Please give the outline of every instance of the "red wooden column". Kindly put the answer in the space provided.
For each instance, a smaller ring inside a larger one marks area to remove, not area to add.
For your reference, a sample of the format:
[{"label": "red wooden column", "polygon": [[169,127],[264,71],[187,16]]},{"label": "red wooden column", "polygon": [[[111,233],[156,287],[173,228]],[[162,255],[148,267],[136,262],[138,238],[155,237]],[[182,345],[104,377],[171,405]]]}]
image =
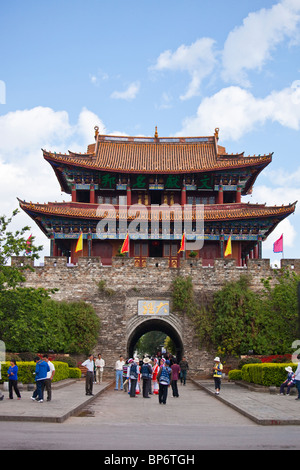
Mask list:
[{"label": "red wooden column", "polygon": [[57,257],[58,255],[59,257],[58,251],[58,247],[56,242],[54,238],[53,242],[54,240],[53,247],[53,256]]},{"label": "red wooden column", "polygon": [[242,188],[240,184],[237,185],[236,199],[236,203],[240,203],[241,201],[241,192]]},{"label": "red wooden column", "polygon": [[77,199],[76,186],[74,183],[72,186],[72,202],[77,202]]},{"label": "red wooden column", "polygon": [[186,191],[186,187],[184,184],[181,191],[181,206],[184,206],[187,202]]},{"label": "red wooden column", "polygon": [[127,206],[131,206],[131,191],[130,182],[128,182],[127,187]]},{"label": "red wooden column", "polygon": [[223,204],[223,186],[221,183],[219,186],[218,194],[218,198],[217,203],[219,204]]},{"label": "red wooden column", "polygon": [[95,202],[95,188],[94,184],[90,184],[90,203],[94,204]]}]

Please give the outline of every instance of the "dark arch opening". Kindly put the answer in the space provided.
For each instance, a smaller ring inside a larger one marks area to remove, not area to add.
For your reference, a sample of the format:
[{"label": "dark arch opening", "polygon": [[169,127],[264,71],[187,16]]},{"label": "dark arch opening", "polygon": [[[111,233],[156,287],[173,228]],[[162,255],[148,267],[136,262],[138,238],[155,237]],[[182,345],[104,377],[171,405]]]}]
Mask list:
[{"label": "dark arch opening", "polygon": [[157,319],[152,319],[141,322],[135,329],[131,335],[128,340],[127,349],[128,353],[128,357],[133,357],[134,353],[134,348],[136,344],[140,337],[147,333],[151,331],[160,331],[168,335],[172,340],[175,346],[176,350],[176,357],[179,362],[183,355],[183,344],[179,335],[175,329],[170,324],[163,320]]}]

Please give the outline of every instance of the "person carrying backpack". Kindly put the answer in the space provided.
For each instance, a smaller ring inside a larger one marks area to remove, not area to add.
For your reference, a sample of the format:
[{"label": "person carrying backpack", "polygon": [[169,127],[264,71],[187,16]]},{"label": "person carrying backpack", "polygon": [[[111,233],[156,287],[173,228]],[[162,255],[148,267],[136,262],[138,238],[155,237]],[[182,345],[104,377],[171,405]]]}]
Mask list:
[{"label": "person carrying backpack", "polygon": [[143,382],[143,398],[150,398],[149,395],[151,383],[152,374],[153,372],[152,367],[150,364],[150,359],[146,356],[143,360],[143,364],[141,368],[141,375]]},{"label": "person carrying backpack", "polygon": [[161,361],[161,366],[157,376],[157,380],[159,384],[159,404],[166,404],[168,392],[168,388],[172,380],[172,371],[170,367],[169,368],[170,363],[171,362],[167,360],[167,361],[163,358]]},{"label": "person carrying backpack", "polygon": [[135,397],[136,395],[136,390],[137,382],[138,378],[139,368],[138,364],[132,359],[131,358],[128,362],[129,365],[127,373],[127,376],[130,380],[130,397]]}]

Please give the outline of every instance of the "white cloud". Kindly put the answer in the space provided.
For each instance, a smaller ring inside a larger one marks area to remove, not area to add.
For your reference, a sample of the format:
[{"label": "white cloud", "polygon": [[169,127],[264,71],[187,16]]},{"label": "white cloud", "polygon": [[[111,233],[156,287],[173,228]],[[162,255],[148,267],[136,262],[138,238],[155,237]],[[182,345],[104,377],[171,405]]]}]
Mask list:
[{"label": "white cloud", "polygon": [[[288,174],[285,170],[273,171],[266,171],[267,178],[270,179],[272,186],[262,185],[254,185],[252,195],[247,197],[245,200],[254,203],[265,204],[268,206],[278,206],[290,204],[300,200],[300,188],[299,183],[300,167],[298,171]],[[297,232],[294,226],[297,222],[297,206],[294,214],[280,222],[264,243],[264,250],[273,252],[273,244],[283,233],[284,237],[284,248],[294,248],[297,238]],[[287,191],[287,187],[290,189]]]},{"label": "white cloud", "polygon": [[[282,204],[287,205],[296,201],[300,201],[300,188],[294,181],[294,185],[289,184],[288,186],[289,190],[287,192],[287,186],[280,186],[278,185],[276,177],[272,181],[272,186],[262,185],[254,185],[252,195],[247,199],[252,203],[266,203],[267,206],[275,206],[273,205],[281,206]],[[292,173],[291,178],[292,180]]]},{"label": "white cloud", "polygon": [[172,104],[173,98],[169,93],[165,92],[163,92],[161,97],[161,101],[160,103],[155,105],[156,108],[160,110],[168,109],[172,108]]},{"label": "white cloud", "polygon": [[116,99],[122,99],[128,101],[135,99],[140,89],[140,82],[138,81],[131,83],[126,90],[122,92],[116,91],[111,94],[111,98]]},{"label": "white cloud", "polygon": [[96,74],[89,74],[89,78],[91,83],[96,86],[98,87],[101,83],[101,82],[106,81],[109,79],[109,75],[105,72],[104,72],[100,69],[98,69]]},{"label": "white cloud", "polygon": [[214,49],[215,40],[209,38],[200,38],[189,46],[182,45],[173,53],[169,50],[162,52],[158,58],[155,65],[151,67],[151,70],[161,71],[166,70],[188,72],[191,78],[191,81],[185,94],[180,97],[183,101],[199,94],[201,83],[204,78],[211,74],[216,64],[216,57]]},{"label": "white cloud", "polygon": [[53,109],[45,107],[36,107],[29,110],[24,110],[12,112],[5,115],[0,116],[0,152],[9,158],[19,151],[25,152],[32,148],[47,144],[54,140],[60,142],[69,137],[72,131],[69,121],[67,112],[63,111],[55,112]]},{"label": "white cloud", "polygon": [[203,99],[198,108],[196,116],[186,118],[183,123],[183,127],[177,135],[193,135],[206,134],[210,135],[216,127],[220,128],[224,140],[236,140],[245,134],[253,130],[256,126],[265,124],[267,121],[276,122],[286,127],[296,130],[300,129],[300,82],[296,81],[289,87],[278,92],[274,91],[264,98],[256,98],[249,91],[236,86],[224,88],[212,96]]},{"label": "white cloud", "polygon": [[295,244],[297,233],[290,220],[291,219],[284,219],[284,220],[277,225],[277,226],[269,236],[263,245],[264,250],[269,250],[273,251],[273,245],[276,240],[283,234],[283,249],[290,248],[294,248]]},{"label": "white cloud", "polygon": [[[97,115],[84,108],[79,115],[77,123],[71,125],[67,111],[55,111],[51,108],[38,107],[30,109],[12,112],[0,117],[0,215],[10,216],[13,210],[18,207],[17,197],[23,200],[42,203],[50,201],[70,200],[70,196],[60,191],[60,187],[56,177],[50,165],[44,160],[41,148],[59,152],[65,152],[69,150],[85,152],[88,144],[94,143],[94,126],[98,125],[101,133],[104,129],[104,125]],[[15,230],[27,225],[31,226],[31,232],[36,238],[36,244],[42,244],[45,248],[42,256],[49,255],[49,242],[38,227],[22,210],[14,220],[11,229]]]},{"label": "white cloud", "polygon": [[254,69],[261,70],[266,61],[271,60],[271,54],[276,47],[285,39],[289,39],[291,44],[297,43],[299,39],[300,5],[300,0],[284,0],[274,5],[269,9],[264,8],[256,12],[250,13],[243,21],[242,26],[235,28],[228,36],[224,44],[223,57],[223,70],[222,75],[225,80],[235,84],[246,86],[250,85],[246,72]]}]

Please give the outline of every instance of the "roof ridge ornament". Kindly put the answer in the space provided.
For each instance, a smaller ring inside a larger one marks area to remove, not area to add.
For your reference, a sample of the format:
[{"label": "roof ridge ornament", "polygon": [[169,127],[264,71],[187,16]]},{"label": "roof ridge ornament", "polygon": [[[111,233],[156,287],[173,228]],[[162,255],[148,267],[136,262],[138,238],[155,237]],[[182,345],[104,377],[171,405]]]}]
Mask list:
[{"label": "roof ridge ornament", "polygon": [[155,139],[158,139],[158,135],[157,126],[155,126],[155,134],[154,135]]},{"label": "roof ridge ornament", "polygon": [[215,128],[215,132],[214,137],[215,135],[216,140],[219,140],[219,128]]}]

